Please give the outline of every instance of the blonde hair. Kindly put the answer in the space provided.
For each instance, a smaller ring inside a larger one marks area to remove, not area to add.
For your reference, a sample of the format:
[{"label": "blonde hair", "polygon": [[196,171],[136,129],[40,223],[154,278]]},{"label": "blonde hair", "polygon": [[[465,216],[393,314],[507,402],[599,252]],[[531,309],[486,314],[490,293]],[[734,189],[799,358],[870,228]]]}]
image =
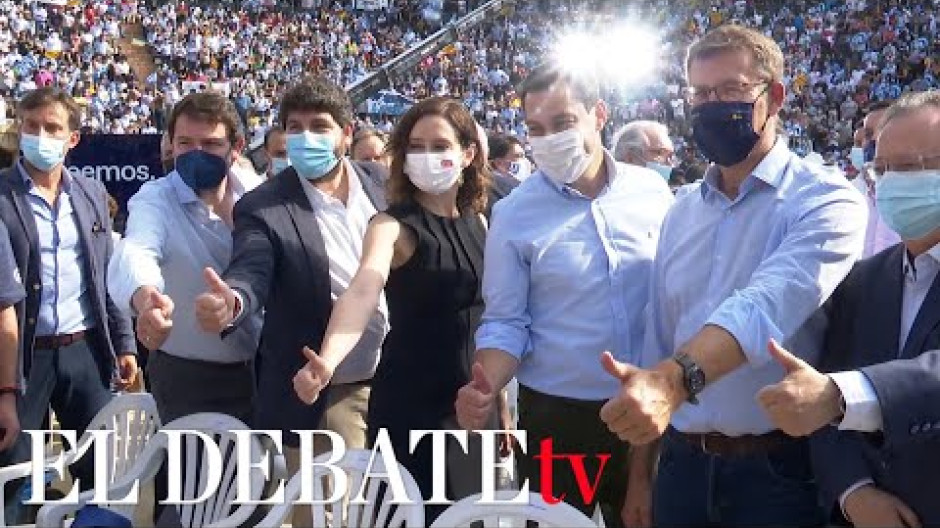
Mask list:
[{"label": "blonde hair", "polygon": [[784,57],[781,49],[774,40],[755,30],[735,24],[726,24],[708,32],[689,47],[686,60],[687,73],[693,61],[708,58],[723,53],[741,51],[749,53],[757,70],[769,80],[775,82],[782,82],[784,71]]}]

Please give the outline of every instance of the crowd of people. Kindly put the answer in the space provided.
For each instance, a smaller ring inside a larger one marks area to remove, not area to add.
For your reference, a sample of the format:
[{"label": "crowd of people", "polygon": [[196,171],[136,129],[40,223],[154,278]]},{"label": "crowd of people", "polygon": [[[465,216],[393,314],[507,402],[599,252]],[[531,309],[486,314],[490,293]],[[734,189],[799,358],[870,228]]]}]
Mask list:
[{"label": "crowd of people", "polygon": [[[1,5],[44,37],[64,27],[101,29],[95,49],[123,37],[120,23],[139,20],[160,66],[144,81],[112,63],[96,78],[102,56],[15,86],[18,153],[12,166],[0,172],[0,267],[0,284],[0,464],[29,459],[24,430],[39,429],[51,406],[65,429],[82,430],[115,392],[133,386],[142,369],[163,423],[198,412],[224,412],[258,429],[283,431],[288,472],[298,472],[306,449],[323,454],[327,446],[306,445],[296,430],[332,429],[351,447],[366,448],[385,438],[427,499],[437,470],[430,441],[414,446],[410,437],[416,430],[522,429],[526,446],[501,445],[534,491],[548,478],[536,454],[548,440],[557,452],[582,454],[580,471],[556,472],[552,492],[590,517],[598,508],[607,526],[823,526],[830,522],[867,526],[919,526],[940,523],[937,495],[937,348],[940,344],[940,92],[937,88],[936,4],[900,0],[819,4],[752,2],[624,5],[618,2],[551,0],[541,9],[526,2],[477,26],[393,87],[416,102],[398,118],[367,116],[352,105],[345,87],[441,22],[405,1],[381,12],[356,12],[339,2],[297,12],[251,2],[228,12],[211,4],[126,2],[72,5],[53,15],[41,5]],[[136,125],[163,132],[167,176],[147,182],[129,202],[126,230],[114,243],[104,183],[66,171],[64,161],[93,121],[124,127],[116,108],[141,108],[148,92],[157,106]],[[669,43],[650,83],[626,88],[545,59],[558,24],[594,29],[615,19],[649,19]],[[457,499],[480,491],[480,436],[458,449],[448,440],[447,495]],[[268,154],[267,179],[242,169],[245,148],[259,135]],[[686,167],[704,161],[700,181],[669,191],[677,156]],[[56,58],[85,52],[83,36],[75,50],[20,49]],[[518,381],[518,424],[513,423],[506,386]],[[3,491],[15,516],[18,504],[18,483]],[[823,166],[827,159],[851,167],[846,175]],[[72,468],[80,479],[94,470],[88,462]],[[429,522],[442,512],[439,504],[425,504]],[[584,492],[583,474],[596,476],[591,495]],[[299,508],[293,524],[311,525]],[[454,18],[477,4],[447,10]],[[117,88],[120,102],[100,99]]]},{"label": "crowd of people", "polygon": [[[701,161],[689,139],[683,62],[686,46],[705,31],[724,22],[743,23],[770,35],[793,57],[785,74],[790,105],[781,125],[796,151],[804,155],[816,151],[827,161],[853,173],[848,154],[854,132],[866,107],[872,102],[894,99],[906,90],[924,90],[940,85],[940,24],[936,0],[795,2],[727,0],[633,3],[594,1],[551,0],[538,3],[524,2],[461,33],[460,41],[421,61],[412,73],[393,81],[392,90],[414,101],[434,95],[460,98],[490,133],[527,137],[515,86],[553,48],[560,33],[609,27],[614,21],[626,19],[658,29],[663,44],[662,59],[648,77],[629,86],[607,85],[604,94],[613,111],[606,139],[622,124],[637,119],[655,120],[669,125],[680,162]],[[445,13],[434,16],[427,3],[394,1],[384,10],[358,10],[354,1],[323,2],[307,9],[260,2],[163,2],[99,0],[72,3],[61,9],[38,2],[23,4],[7,1],[0,4],[0,47],[4,52],[0,94],[12,101],[31,88],[51,82],[66,88],[85,105],[83,121],[89,131],[111,133],[164,132],[169,109],[191,90],[220,89],[235,102],[252,139],[259,138],[276,123],[276,101],[285,84],[304,72],[318,72],[345,86],[365,77],[448,21],[456,19],[482,2],[444,2]],[[146,43],[156,65],[147,78],[137,78],[117,41],[126,22],[143,24]],[[358,109],[358,127],[390,132],[396,116],[364,113],[366,106]],[[8,103],[1,116],[13,110]],[[602,50],[616,57],[617,50]]]}]

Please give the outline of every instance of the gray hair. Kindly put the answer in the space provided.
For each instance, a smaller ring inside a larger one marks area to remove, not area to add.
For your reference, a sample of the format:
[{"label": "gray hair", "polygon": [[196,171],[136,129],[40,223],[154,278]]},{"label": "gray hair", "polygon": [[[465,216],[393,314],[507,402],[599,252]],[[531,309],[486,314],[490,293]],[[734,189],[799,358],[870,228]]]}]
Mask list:
[{"label": "gray hair", "polygon": [[645,133],[655,134],[659,133],[668,139],[669,135],[669,129],[663,124],[655,121],[645,120],[636,120],[628,123],[615,133],[612,143],[614,158],[619,161],[623,161],[626,157],[628,150],[640,150],[645,148],[649,143]]},{"label": "gray hair", "polygon": [[892,120],[897,118],[906,116],[919,110],[930,108],[940,110],[940,90],[931,90],[922,92],[912,92],[904,94],[888,108],[885,112],[880,125],[882,130]]}]

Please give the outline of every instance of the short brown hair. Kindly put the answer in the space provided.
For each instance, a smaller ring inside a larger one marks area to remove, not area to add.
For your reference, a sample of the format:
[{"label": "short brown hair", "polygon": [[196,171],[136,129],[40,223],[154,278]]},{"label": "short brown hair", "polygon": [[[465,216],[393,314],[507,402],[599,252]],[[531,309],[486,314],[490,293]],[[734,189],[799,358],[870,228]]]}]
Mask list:
[{"label": "short brown hair", "polygon": [[308,76],[286,91],[282,97],[279,107],[278,118],[282,128],[286,128],[287,118],[291,112],[300,111],[306,111],[325,112],[330,114],[340,127],[345,127],[353,122],[352,104],[345,90],[325,77],[319,76]]},{"label": "short brown hair", "polygon": [[722,53],[742,51],[750,53],[755,67],[770,81],[781,82],[783,77],[784,69],[784,56],[779,46],[774,40],[755,30],[735,24],[726,24],[708,32],[689,47],[686,60],[686,67],[687,73],[694,60],[708,58]]},{"label": "short brown hair", "polygon": [[81,108],[70,94],[63,90],[52,86],[48,86],[35,89],[27,93],[20,101],[18,107],[18,113],[20,113],[46,107],[53,104],[59,104],[64,107],[68,115],[68,125],[71,131],[78,131],[81,127],[81,116],[82,112]]},{"label": "short brown hair", "polygon": [[454,129],[461,148],[467,148],[472,145],[476,147],[476,155],[471,164],[463,170],[462,176],[463,180],[457,195],[457,207],[462,211],[470,209],[478,213],[485,211],[490,178],[475,122],[466,108],[458,101],[442,97],[433,97],[421,101],[410,108],[402,117],[390,137],[387,149],[391,156],[391,164],[388,183],[388,200],[390,204],[408,203],[413,202],[417,189],[404,172],[404,166],[409,144],[410,135],[417,122],[422,118],[428,116],[439,116],[447,120]]},{"label": "short brown hair", "polygon": [[558,82],[562,82],[570,88],[573,96],[590,110],[600,98],[600,86],[596,76],[589,74],[575,74],[553,61],[549,61],[534,68],[518,87],[519,97],[524,109],[526,97],[532,93],[545,92]]},{"label": "short brown hair", "polygon": [[234,144],[244,137],[240,117],[233,103],[221,93],[212,91],[206,91],[189,94],[175,105],[169,118],[167,130],[171,142],[175,135],[176,124],[180,116],[184,115],[195,120],[211,124],[221,123],[225,126],[227,136],[230,142]]}]

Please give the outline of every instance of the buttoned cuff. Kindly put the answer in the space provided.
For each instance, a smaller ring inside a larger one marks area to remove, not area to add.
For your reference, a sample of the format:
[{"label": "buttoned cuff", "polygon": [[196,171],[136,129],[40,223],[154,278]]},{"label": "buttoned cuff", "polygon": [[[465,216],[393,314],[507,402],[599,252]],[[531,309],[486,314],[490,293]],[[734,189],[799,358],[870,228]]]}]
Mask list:
[{"label": "buttoned cuff", "polygon": [[845,403],[845,411],[842,419],[838,426],[839,430],[851,430],[865,432],[873,432],[881,430],[883,425],[881,410],[878,398],[873,386],[866,376],[861,371],[848,371],[829,374],[830,379],[838,386]]},{"label": "buttoned cuff", "polygon": [[872,479],[863,479],[850,486],[839,498],[839,502],[840,508],[845,519],[851,521],[845,507],[845,501],[852,493],[861,488],[875,483]]}]

